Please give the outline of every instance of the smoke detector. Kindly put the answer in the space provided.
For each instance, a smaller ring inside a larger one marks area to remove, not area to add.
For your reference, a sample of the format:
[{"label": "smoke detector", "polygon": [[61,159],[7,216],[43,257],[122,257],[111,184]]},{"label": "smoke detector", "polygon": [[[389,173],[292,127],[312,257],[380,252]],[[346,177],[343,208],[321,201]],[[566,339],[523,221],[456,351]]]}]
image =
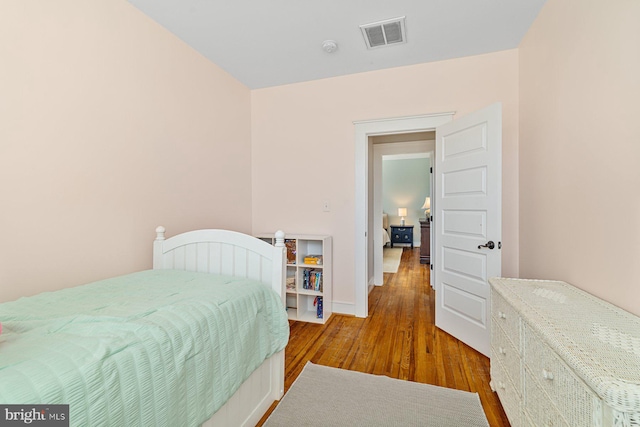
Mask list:
[{"label": "smoke detector", "polygon": [[332,40],[325,40],[322,44],[322,48],[328,53],[332,53],[336,51],[338,47],[336,42]]},{"label": "smoke detector", "polygon": [[405,16],[394,18],[368,24],[360,25],[360,27],[368,49],[372,49],[386,46],[394,44],[401,44],[406,42]]}]

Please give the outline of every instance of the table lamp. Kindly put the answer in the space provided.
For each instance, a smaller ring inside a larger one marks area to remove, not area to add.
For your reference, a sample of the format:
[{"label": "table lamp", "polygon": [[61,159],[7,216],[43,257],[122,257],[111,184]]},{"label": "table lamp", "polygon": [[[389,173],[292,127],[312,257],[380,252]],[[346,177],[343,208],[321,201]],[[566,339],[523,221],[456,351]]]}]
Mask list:
[{"label": "table lamp", "polygon": [[405,224],[405,218],[407,215],[407,208],[398,208],[398,216],[402,217],[401,218],[401,225],[404,226]]},{"label": "table lamp", "polygon": [[430,198],[428,195],[425,199],[424,206],[423,204],[422,209],[425,209],[425,215],[428,221],[430,218]]}]

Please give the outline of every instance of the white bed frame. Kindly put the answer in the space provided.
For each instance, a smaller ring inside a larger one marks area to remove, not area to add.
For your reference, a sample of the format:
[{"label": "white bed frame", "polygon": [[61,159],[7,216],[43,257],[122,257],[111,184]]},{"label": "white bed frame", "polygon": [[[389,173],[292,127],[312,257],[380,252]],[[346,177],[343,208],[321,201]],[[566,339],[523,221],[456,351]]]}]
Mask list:
[{"label": "white bed frame", "polygon": [[[157,236],[154,242],[153,269],[173,269],[239,276],[258,280],[278,293],[285,305],[286,253],[283,231],[276,232],[274,246],[252,236],[227,230],[200,230],[188,232],[165,239],[165,228],[161,226],[156,229]],[[284,395],[284,349],[265,361],[241,386],[225,405],[216,412],[211,419],[202,424],[202,427],[255,426],[272,404]]]}]

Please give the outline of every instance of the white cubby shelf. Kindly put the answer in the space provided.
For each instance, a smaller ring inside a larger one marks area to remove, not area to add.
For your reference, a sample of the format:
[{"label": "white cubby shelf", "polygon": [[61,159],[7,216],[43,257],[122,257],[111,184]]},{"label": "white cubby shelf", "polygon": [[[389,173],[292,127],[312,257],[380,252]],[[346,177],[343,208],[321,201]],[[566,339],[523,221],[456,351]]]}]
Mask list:
[{"label": "white cubby shelf", "polygon": [[[285,236],[285,244],[287,248],[287,278],[286,301],[288,316],[290,320],[324,324],[330,317],[332,313],[332,236],[318,235],[291,234]],[[275,243],[273,233],[263,233],[255,236],[271,244]],[[312,263],[305,263],[305,258],[313,258],[321,260],[316,264]],[[318,313],[318,304],[321,300],[322,312]],[[307,270],[309,280],[304,280]]]}]

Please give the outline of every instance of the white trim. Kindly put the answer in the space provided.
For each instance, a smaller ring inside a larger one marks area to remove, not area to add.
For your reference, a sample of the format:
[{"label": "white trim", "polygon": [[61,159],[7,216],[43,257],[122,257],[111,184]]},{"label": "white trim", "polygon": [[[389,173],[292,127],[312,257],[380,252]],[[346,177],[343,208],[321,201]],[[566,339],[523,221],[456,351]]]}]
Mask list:
[{"label": "white trim", "polygon": [[368,244],[369,240],[368,233],[368,213],[370,208],[368,199],[369,183],[368,179],[369,165],[369,137],[376,135],[411,133],[431,130],[440,125],[451,121],[455,112],[447,112],[428,115],[360,121],[355,121],[355,207],[354,211],[355,217],[354,263],[355,277],[355,316],[360,317],[368,317]]},{"label": "white trim", "polygon": [[[428,158],[430,157],[428,152],[422,152],[420,153],[409,153],[389,154],[387,155],[383,154],[382,159],[386,161],[387,160],[400,160],[415,159]],[[375,144],[374,149],[379,145],[394,144],[400,144],[398,143],[386,143],[384,144]]]},{"label": "white trim", "polygon": [[[431,200],[430,216],[432,216],[436,205],[435,200],[435,188],[436,188],[434,179],[435,175],[435,145],[432,151],[428,152],[431,159],[430,186],[430,202]],[[430,249],[430,255],[429,268],[431,268],[431,265],[435,265],[435,244],[434,246],[435,238],[434,236],[433,221],[430,226],[430,237],[429,241]],[[430,285],[432,289],[435,289],[435,269],[430,271]]]},{"label": "white trim", "polygon": [[355,304],[351,303],[346,303],[333,301],[332,304],[333,314],[351,315],[355,315]]},{"label": "white trim", "polygon": [[[454,110],[449,112],[445,112],[437,113],[426,115],[404,116],[405,117],[387,118],[361,120],[353,121],[354,125],[369,124],[381,124],[387,122],[406,121],[410,121],[414,119],[421,120],[427,118],[432,119],[441,116],[449,116],[451,117],[457,113]],[[385,134],[405,133],[416,132],[419,130],[412,130],[408,131],[404,129],[393,131],[384,131],[378,134]],[[423,131],[433,130],[435,128],[426,128],[421,130]]]}]

